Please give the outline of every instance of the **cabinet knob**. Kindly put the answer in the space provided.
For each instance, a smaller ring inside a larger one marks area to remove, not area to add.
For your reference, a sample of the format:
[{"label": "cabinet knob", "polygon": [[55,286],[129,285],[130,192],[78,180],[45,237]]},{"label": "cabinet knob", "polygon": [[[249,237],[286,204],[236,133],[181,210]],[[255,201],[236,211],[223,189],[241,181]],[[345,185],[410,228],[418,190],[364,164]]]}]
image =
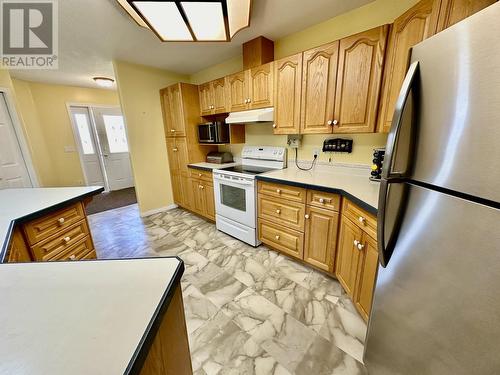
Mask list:
[{"label": "cabinet knob", "polygon": [[319,201],[319,203],[323,204],[325,202],[324,198],[320,198]]},{"label": "cabinet knob", "polygon": [[328,125],[332,125],[333,123],[333,121],[332,120],[328,120],[327,123]]},{"label": "cabinet knob", "polygon": [[175,129],[171,129],[171,133],[175,133]]},{"label": "cabinet knob", "polygon": [[276,189],[276,191],[279,195],[281,192],[281,190],[280,189]]},{"label": "cabinet knob", "polygon": [[58,224],[60,225],[64,224],[65,220],[66,219],[62,217],[58,219]]},{"label": "cabinet knob", "polygon": [[200,189],[202,189],[203,191],[204,187],[205,186],[200,185]]},{"label": "cabinet knob", "polygon": [[251,99],[250,98],[247,99],[249,104],[250,102],[251,104]]},{"label": "cabinet knob", "polygon": [[366,246],[360,243],[359,242],[357,246],[358,250],[364,250],[362,249]]},{"label": "cabinet knob", "polygon": [[359,222],[364,225],[366,224],[366,218],[362,217],[361,215],[358,219]]},{"label": "cabinet knob", "polygon": [[354,240],[354,246],[356,246],[357,247],[359,243],[359,241],[358,240]]},{"label": "cabinet knob", "polygon": [[278,126],[275,124],[273,124],[273,128],[276,128]]},{"label": "cabinet knob", "polygon": [[310,215],[308,214],[306,214],[305,217],[305,219],[309,219]]},{"label": "cabinet knob", "polygon": [[76,260],[76,255],[72,255],[68,258],[73,261],[74,260]]},{"label": "cabinet knob", "polygon": [[333,125],[338,125],[338,120],[333,120]]},{"label": "cabinet knob", "polygon": [[280,208],[279,210],[278,208],[276,211],[277,214],[280,214],[281,212]]},{"label": "cabinet knob", "polygon": [[173,148],[173,152],[177,152],[178,150],[178,148]]},{"label": "cabinet knob", "polygon": [[276,240],[279,240],[280,238],[279,234],[278,236],[277,234],[275,237]]},{"label": "cabinet knob", "polygon": [[200,177],[202,177],[202,174],[200,173],[197,175]]},{"label": "cabinet knob", "polygon": [[65,243],[69,243],[71,239],[68,235],[67,237],[63,237],[65,238],[63,239]]}]

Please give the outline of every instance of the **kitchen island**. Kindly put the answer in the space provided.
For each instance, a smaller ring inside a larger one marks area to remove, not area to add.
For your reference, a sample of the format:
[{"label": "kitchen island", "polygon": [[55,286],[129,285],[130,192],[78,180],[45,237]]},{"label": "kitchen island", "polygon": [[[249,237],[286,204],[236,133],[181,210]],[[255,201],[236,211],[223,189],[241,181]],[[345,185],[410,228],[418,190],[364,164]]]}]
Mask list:
[{"label": "kitchen island", "polygon": [[2,359],[0,363],[0,374],[49,374],[53,375],[106,374],[173,374],[186,375],[192,373],[180,284],[180,280],[184,270],[183,262],[177,257],[119,260],[101,260],[82,262],[47,262],[0,264],[0,297],[2,304],[0,311],[0,323],[2,327],[0,338],[0,348]]},{"label": "kitchen island", "polygon": [[9,262],[59,260],[73,260],[95,258],[92,240],[85,213],[85,204],[95,195],[101,193],[104,189],[99,186],[91,186],[87,187],[39,188],[11,189],[0,190],[0,262]]}]

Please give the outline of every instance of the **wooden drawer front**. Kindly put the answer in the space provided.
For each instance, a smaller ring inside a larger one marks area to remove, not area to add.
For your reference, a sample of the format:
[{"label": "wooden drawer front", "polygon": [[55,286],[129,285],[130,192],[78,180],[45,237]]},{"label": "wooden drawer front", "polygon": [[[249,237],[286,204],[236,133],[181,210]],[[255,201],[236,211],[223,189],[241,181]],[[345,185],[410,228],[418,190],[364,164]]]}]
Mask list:
[{"label": "wooden drawer front", "polygon": [[91,237],[87,235],[85,238],[76,244],[70,247],[66,250],[58,254],[54,257],[50,259],[51,261],[60,260],[71,260],[92,259],[96,259],[96,257],[92,258],[88,257],[93,255],[89,253],[95,253]]},{"label": "wooden drawer front", "polygon": [[69,227],[85,218],[85,213],[82,205],[80,202],[30,222],[24,225],[24,231],[30,245],[33,245]]},{"label": "wooden drawer front", "polygon": [[286,228],[277,224],[273,224],[265,220],[259,218],[258,222],[259,232],[259,237],[262,242],[289,255],[303,260],[303,253],[304,233]]},{"label": "wooden drawer front", "polygon": [[356,205],[347,199],[344,199],[343,208],[343,214],[353,222],[357,224],[360,228],[373,238],[377,238],[377,220],[375,216],[367,212]]},{"label": "wooden drawer front", "polygon": [[260,181],[258,185],[258,193],[285,199],[291,201],[305,203],[306,197],[306,190],[302,188],[285,185],[278,184]]},{"label": "wooden drawer front", "polygon": [[289,202],[285,200],[272,197],[261,194],[258,194],[258,216],[264,219],[270,220],[271,222],[278,223],[302,232],[304,231],[304,225],[305,205],[300,203]]},{"label": "wooden drawer front", "polygon": [[307,190],[307,204],[313,206],[336,211],[338,212],[340,209],[340,195],[332,193],[318,191],[312,190]]},{"label": "wooden drawer front", "polygon": [[212,172],[208,171],[200,170],[196,169],[192,169],[190,168],[189,170],[191,179],[192,178],[199,179],[208,182],[212,182],[213,180],[212,176]]},{"label": "wooden drawer front", "polygon": [[89,230],[85,219],[68,228],[64,231],[53,236],[31,247],[36,261],[45,261],[50,260],[59,254],[77,243],[88,235],[89,235]]}]

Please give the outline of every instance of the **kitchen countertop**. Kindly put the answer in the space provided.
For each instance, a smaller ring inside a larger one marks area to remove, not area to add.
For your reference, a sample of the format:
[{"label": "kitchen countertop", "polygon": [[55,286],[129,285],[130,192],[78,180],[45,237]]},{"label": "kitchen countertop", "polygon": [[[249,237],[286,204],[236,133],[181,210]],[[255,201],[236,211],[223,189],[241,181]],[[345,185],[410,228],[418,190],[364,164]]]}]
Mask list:
[{"label": "kitchen countertop", "polygon": [[217,169],[219,169],[231,167],[242,164],[238,162],[220,164],[203,162],[200,162],[198,163],[189,164],[188,167],[196,169],[211,171]]},{"label": "kitchen countertop", "polygon": [[0,338],[0,350],[2,358],[0,365],[0,374],[115,374],[132,373],[140,369],[161,320],[180,281],[184,268],[183,262],[177,257],[119,260],[102,260],[78,262],[64,262],[16,263],[0,265],[0,298],[2,305],[0,312],[0,324],[2,331]]},{"label": "kitchen countertop", "polygon": [[31,219],[64,205],[69,204],[100,193],[104,190],[101,186],[90,186],[88,187],[41,188],[8,189],[0,190],[0,262],[3,258],[10,239],[11,233],[15,222]]},{"label": "kitchen countertop", "polygon": [[261,174],[256,177],[259,180],[286,184],[301,187],[319,190],[341,194],[369,212],[376,215],[378,206],[379,182],[369,181],[370,171],[369,167],[352,167],[321,165],[315,165],[313,171],[304,171],[300,170],[294,165],[285,169],[268,172]]}]

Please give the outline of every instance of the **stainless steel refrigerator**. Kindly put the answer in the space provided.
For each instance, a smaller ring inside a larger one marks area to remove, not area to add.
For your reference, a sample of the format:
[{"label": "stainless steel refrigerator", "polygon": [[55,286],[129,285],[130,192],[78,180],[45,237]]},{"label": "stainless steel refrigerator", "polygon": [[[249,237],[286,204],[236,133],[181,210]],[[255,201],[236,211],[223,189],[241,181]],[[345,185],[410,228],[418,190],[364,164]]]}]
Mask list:
[{"label": "stainless steel refrigerator", "polygon": [[399,97],[387,146],[379,202],[378,225],[379,266],[365,352],[365,363],[370,375],[453,374],[500,374],[500,2],[413,47],[411,65]]}]

